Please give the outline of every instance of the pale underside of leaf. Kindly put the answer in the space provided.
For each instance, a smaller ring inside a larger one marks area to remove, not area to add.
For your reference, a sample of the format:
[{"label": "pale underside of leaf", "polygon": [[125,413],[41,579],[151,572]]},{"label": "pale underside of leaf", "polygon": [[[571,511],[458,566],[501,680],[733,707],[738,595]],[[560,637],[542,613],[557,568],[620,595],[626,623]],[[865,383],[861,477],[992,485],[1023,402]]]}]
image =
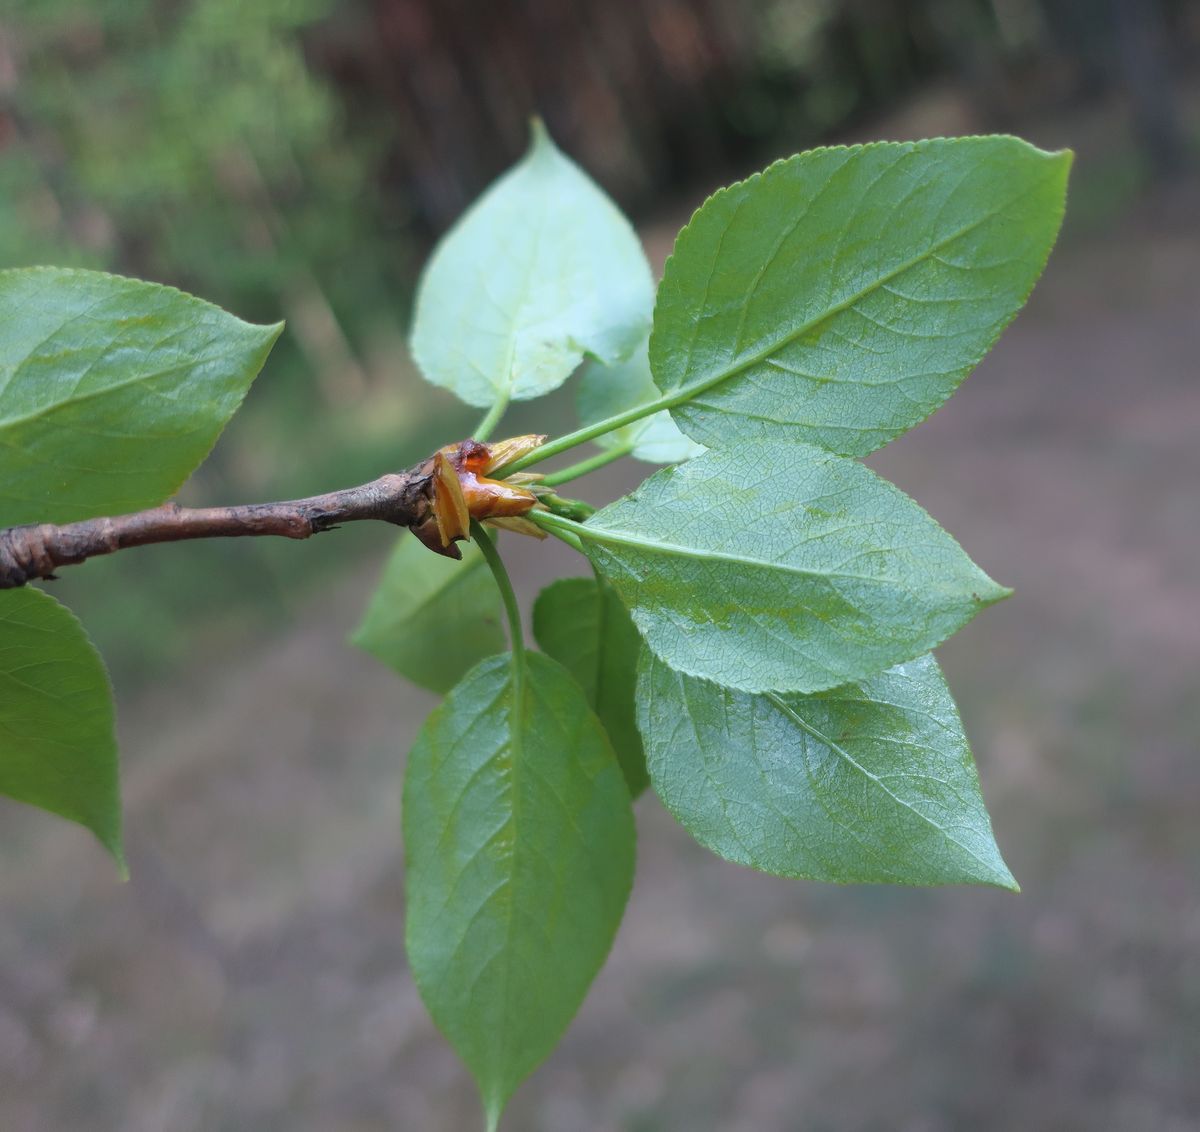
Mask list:
[{"label": "pale underside of leaf", "polygon": [[604,508],[578,529],[591,559],[621,595],[644,639],[663,660],[681,671],[746,691],[817,691],[863,677],[929,650],[985,607],[1008,594],[974,565],[954,540],[908,497],[859,463],[800,443],[749,443],[710,451],[684,464],[658,472],[631,495]]},{"label": "pale underside of leaf", "polygon": [[428,1010],[475,1075],[492,1126],[516,1085],[547,1055],[577,1010],[615,935],[633,878],[634,832],[629,796],[615,756],[581,689],[560,665],[539,653],[491,658],[475,668],[427,720],[410,756],[403,797],[407,879],[407,947],[413,973]]},{"label": "pale underside of leaf", "polygon": [[470,404],[485,407],[505,398],[526,399],[544,394],[564,382],[587,354],[611,363],[626,358],[648,331],[654,285],[642,247],[627,220],[599,187],[557,149],[539,125],[528,155],[489,189],[442,240],[424,272],[418,290],[412,338],[413,354],[425,377]]},{"label": "pale underside of leaf", "polygon": [[678,402],[671,411],[684,433],[706,446],[752,437],[791,437],[846,455],[865,455],[920,422],[940,405],[979,361],[1027,298],[1048,257],[1061,223],[1071,154],[1050,154],[1010,137],[981,137],[819,149],[798,155],[714,194],[681,232],[659,289],[649,353],[656,384]]},{"label": "pale underside of leaf", "polygon": [[810,696],[793,693],[742,693],[675,672],[646,649],[639,672],[638,705],[653,786],[666,806],[703,845],[729,860],[777,875],[843,883],[871,882],[922,885],[975,883],[1017,888],[996,847],[969,747],[956,709],[936,662],[929,654],[861,681]]}]

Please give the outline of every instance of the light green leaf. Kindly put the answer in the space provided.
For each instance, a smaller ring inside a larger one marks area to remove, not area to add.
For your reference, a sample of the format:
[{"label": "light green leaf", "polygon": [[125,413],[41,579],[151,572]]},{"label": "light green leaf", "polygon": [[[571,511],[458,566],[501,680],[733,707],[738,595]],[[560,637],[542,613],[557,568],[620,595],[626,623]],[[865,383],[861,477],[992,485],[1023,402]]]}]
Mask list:
[{"label": "light green leaf", "polygon": [[0,592],[0,793],[74,821],[91,830],[124,871],[117,757],[111,689],[102,660],[76,618],[55,599],[32,587]]},{"label": "light green leaf", "polygon": [[978,883],[1016,890],[1017,886],[999,854],[980,792],[978,778],[956,707],[935,660],[929,654],[853,684],[808,696],[794,693],[743,693],[673,671],[646,649],[639,672],[638,709],[653,786],[666,806],[700,843],[726,859],[777,875],[843,883],[881,882],[916,885]]},{"label": "light green leaf", "polygon": [[[650,372],[647,339],[627,361],[609,365],[593,362],[584,367],[577,393],[577,408],[582,425],[591,425],[639,405],[650,403],[660,397]],[[635,458],[658,464],[669,464],[692,458],[704,450],[681,433],[668,412],[663,410],[595,438],[595,443],[602,448],[628,448]]]},{"label": "light green leaf", "polygon": [[490,658],[474,669],[427,720],[408,759],[403,808],[407,875],[407,949],[412,970],[426,1007],[476,1077],[492,1128],[513,1090],[548,1054],[580,1005],[614,938],[632,883],[635,834],[628,791],[609,742],[576,683],[556,661],[537,653]]},{"label": "light green leaf", "polygon": [[92,271],[34,268],[0,271],[0,525],[40,522],[66,522],[154,506],[172,495],[207,454],[255,378],[283,326],[252,326],[212,305],[170,288]]},{"label": "light green leaf", "polygon": [[648,781],[641,739],[636,725],[634,700],[637,662],[641,649],[640,638],[620,598],[608,584],[600,585],[592,578],[575,577],[558,580],[541,591],[533,607],[533,631],[541,648],[574,675],[607,732],[625,776],[631,795],[637,797],[645,788]]},{"label": "light green leaf", "polygon": [[649,330],[654,283],[640,242],[626,219],[601,189],[555,147],[541,123],[535,123],[530,151],[520,163],[498,180],[444,237],[420,278],[411,348],[424,376],[469,404],[484,407],[506,397],[528,400],[556,388],[573,372],[586,353],[610,363],[628,356]]},{"label": "light green leaf", "polygon": [[505,647],[499,594],[478,548],[472,543],[461,544],[463,556],[461,563],[432,553],[408,533],[399,539],[384,569],[383,577],[351,641],[418,685],[438,693],[446,693],[475,664]]},{"label": "light green leaf", "polygon": [[615,585],[648,645],[673,668],[745,691],[817,691],[861,678],[925,652],[1007,593],[974,565],[954,540],[909,498],[858,462],[803,444],[750,442],[707,452],[684,464],[657,472],[632,494],[604,508],[576,530],[595,566]]},{"label": "light green leaf", "polygon": [[867,454],[923,420],[953,392],[1024,303],[1048,257],[1062,218],[1071,154],[1043,152],[1016,138],[996,136],[816,149],[790,158],[712,195],[679,235],[658,292],[649,354],[657,386],[680,401],[671,411],[684,432],[706,446],[753,437],[790,437],[849,455]]}]

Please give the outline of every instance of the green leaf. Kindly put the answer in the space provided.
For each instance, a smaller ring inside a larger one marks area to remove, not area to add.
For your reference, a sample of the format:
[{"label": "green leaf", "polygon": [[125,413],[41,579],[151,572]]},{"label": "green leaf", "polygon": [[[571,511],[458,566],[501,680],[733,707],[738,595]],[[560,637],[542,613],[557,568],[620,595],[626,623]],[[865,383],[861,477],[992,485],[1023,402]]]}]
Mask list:
[{"label": "green leaf", "polygon": [[[594,361],[584,368],[577,393],[577,408],[582,425],[591,425],[639,405],[650,403],[660,397],[650,372],[647,339],[627,361],[607,366]],[[595,438],[595,443],[602,448],[628,448],[635,458],[658,464],[669,464],[692,458],[704,450],[681,433],[668,412],[663,410]]]},{"label": "green leaf", "polygon": [[581,689],[560,665],[539,653],[492,657],[471,671],[426,722],[409,757],[403,806],[407,877],[407,949],[413,973],[427,1009],[475,1075],[492,1128],[515,1087],[547,1055],[579,1007],[614,938],[632,883],[635,834],[628,792],[613,752]]},{"label": "green leaf", "polygon": [[638,684],[638,710],[653,786],[666,806],[700,843],[726,859],[777,875],[843,883],[881,882],[915,885],[976,883],[1018,889],[996,846],[960,717],[936,661],[929,654],[856,683],[808,696],[792,693],[747,694],[678,673],[644,649]]},{"label": "green leaf", "polygon": [[74,615],[53,598],[37,589],[27,587],[0,593],[0,793],[74,821],[91,830],[124,871],[117,757],[111,689],[101,658]]},{"label": "green leaf", "polygon": [[626,219],[601,189],[555,147],[540,123],[535,123],[530,151],[520,163],[498,180],[444,237],[424,271],[418,290],[411,349],[425,377],[473,406],[489,406],[503,398],[529,399],[557,388],[588,353],[608,363],[627,357],[649,330],[654,283],[640,242]]},{"label": "green leaf", "polygon": [[925,652],[962,626],[981,609],[1009,594],[975,566],[953,539],[907,496],[859,463],[803,444],[751,442],[712,450],[684,464],[658,471],[633,493],[596,513],[584,526],[574,526],[595,566],[615,585],[649,647],[675,669],[745,691],[817,691],[861,678]]},{"label": "green leaf", "polygon": [[1071,153],[1045,153],[1016,138],[996,136],[828,148],[802,153],[712,195],[680,233],[658,292],[649,354],[657,386],[680,401],[671,411],[684,433],[706,446],[751,437],[790,437],[848,455],[865,455],[919,423],[942,403],[979,361],[1027,298],[1048,257],[1061,223]]},{"label": "green leaf", "polygon": [[579,683],[610,738],[633,798],[644,790],[648,782],[642,741],[636,725],[634,701],[637,663],[641,647],[640,638],[620,598],[609,584],[599,585],[593,578],[562,578],[541,591],[533,607],[533,630],[541,649],[565,667]]},{"label": "green leaf", "polygon": [[155,506],[173,494],[209,451],[260,369],[283,326],[252,326],[212,305],[167,287],[91,271],[45,268],[0,271],[0,525],[40,522],[66,522]]},{"label": "green leaf", "polygon": [[352,636],[352,642],[418,685],[437,693],[446,693],[474,664],[504,648],[505,638],[501,623],[500,597],[482,556],[474,543],[461,544],[462,562],[431,553],[414,537],[406,534],[399,539],[384,569],[383,577],[359,626]]}]

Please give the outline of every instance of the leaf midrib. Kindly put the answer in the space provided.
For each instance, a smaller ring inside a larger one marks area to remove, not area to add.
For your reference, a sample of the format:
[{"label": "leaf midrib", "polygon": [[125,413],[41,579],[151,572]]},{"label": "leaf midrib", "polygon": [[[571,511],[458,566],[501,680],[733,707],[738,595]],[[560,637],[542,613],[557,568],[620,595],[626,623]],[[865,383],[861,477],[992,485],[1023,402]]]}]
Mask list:
[{"label": "leaf midrib", "polygon": [[[118,393],[130,387],[154,381],[171,374],[196,368],[200,365],[225,360],[240,352],[237,347],[228,351],[201,359],[193,358],[151,373],[141,374],[83,393],[74,393],[68,398],[41,406],[25,414],[0,418],[0,432],[11,430],[75,407],[84,402]],[[25,365],[23,361],[14,369],[14,375]]]},{"label": "leaf midrib", "polygon": [[910,812],[985,868],[988,874],[993,877],[997,875],[993,865],[979,856],[977,852],[954,837],[945,829],[892,791],[880,778],[869,771],[850,754],[846,749],[809,723],[800,715],[776,692],[765,692],[764,696],[777,710],[797,726],[844,760],[851,768],[863,776],[900,806]]},{"label": "leaf midrib", "polygon": [[[512,999],[512,936],[517,905],[516,892],[520,843],[518,833],[518,812],[521,791],[517,781],[519,769],[523,756],[523,739],[525,700],[525,654],[523,649],[513,648],[510,654],[511,692],[513,701],[509,715],[509,742],[508,749],[511,765],[509,780],[511,804],[510,817],[512,837],[509,888],[504,931],[504,954],[507,960],[500,965],[503,984],[501,995],[505,1017],[510,1019],[515,1015],[517,1006]],[[484,1101],[491,1121],[493,1106],[497,1108],[496,1119],[504,1102],[503,1094],[506,1074],[498,1072],[491,1082],[494,1095]]]},{"label": "leaf midrib", "polygon": [[689,547],[661,540],[649,541],[643,537],[629,532],[578,524],[577,528],[582,536],[596,542],[628,546],[652,553],[667,554],[690,560],[703,560],[762,569],[776,570],[798,576],[824,579],[846,579],[885,584],[896,580],[845,572],[809,569],[786,562],[757,558],[699,547]]},{"label": "leaf midrib", "polygon": [[674,407],[685,402],[768,359],[794,341],[857,304],[862,300],[914,267],[935,255],[954,242],[1001,214],[1024,197],[1030,195],[1043,184],[1040,180],[1036,185],[930,245],[918,254],[890,269],[858,291],[785,333],[744,358],[694,381],[682,384],[677,390],[662,400],[663,407]]}]

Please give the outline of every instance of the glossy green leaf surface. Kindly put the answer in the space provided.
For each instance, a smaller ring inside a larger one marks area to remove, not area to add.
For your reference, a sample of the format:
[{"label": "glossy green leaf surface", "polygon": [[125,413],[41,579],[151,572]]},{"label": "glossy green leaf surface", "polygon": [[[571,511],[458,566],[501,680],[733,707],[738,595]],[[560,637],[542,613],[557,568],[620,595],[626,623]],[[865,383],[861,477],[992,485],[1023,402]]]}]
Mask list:
[{"label": "glossy green leaf surface", "polygon": [[587,353],[609,363],[627,357],[647,333],[653,301],[653,280],[642,247],[628,221],[593,181],[557,149],[538,123],[527,156],[492,186],[443,238],[421,277],[411,342],[415,359],[426,378],[472,405],[488,406],[507,395],[520,400],[539,396],[563,383]]},{"label": "glossy green leaf surface", "polygon": [[494,656],[471,671],[427,720],[410,755],[403,804],[407,876],[407,949],[412,970],[426,1007],[475,1076],[492,1128],[515,1086],[547,1055],[580,1005],[614,938],[632,883],[635,835],[628,791],[611,746],[578,685],[560,665],[540,653],[526,653],[523,660]]},{"label": "glossy green leaf surface", "polygon": [[542,650],[560,663],[575,677],[607,732],[625,776],[631,795],[637,797],[648,783],[643,747],[636,723],[634,703],[637,661],[643,645],[622,601],[610,585],[599,586],[593,578],[573,577],[558,580],[541,591],[533,607],[533,630]]},{"label": "glossy green leaf surface", "polygon": [[[648,341],[644,341],[627,361],[608,365],[593,362],[584,368],[577,393],[577,408],[582,425],[593,424],[659,398],[660,392],[654,384],[649,365]],[[663,410],[597,437],[594,443],[603,448],[629,448],[632,457],[656,464],[671,464],[693,457],[705,449],[681,433],[668,411]]]},{"label": "glossy green leaf surface", "polygon": [[981,884],[1017,888],[996,846],[961,720],[935,659],[929,654],[852,684],[816,694],[739,692],[675,672],[645,649],[638,682],[638,709],[653,785],[665,805],[702,844],[726,859],[777,875],[843,883],[879,882],[914,885]]},{"label": "glossy green leaf surface", "polygon": [[473,665],[505,648],[500,598],[482,555],[473,543],[460,544],[463,555],[461,563],[429,552],[416,538],[406,533],[399,539],[384,569],[383,575],[361,623],[352,636],[352,642],[415,683],[437,693],[446,693]]},{"label": "glossy green leaf surface", "polygon": [[576,530],[594,564],[616,587],[648,645],[675,669],[745,691],[818,691],[864,677],[925,652],[962,626],[981,609],[1008,594],[976,567],[952,538],[911,499],[858,462],[804,444],[751,442],[708,451],[689,462],[656,472],[632,494],[602,509]]},{"label": "glossy green leaf surface", "polygon": [[1071,153],[1046,153],[1016,138],[999,136],[825,148],[799,154],[710,196],[679,235],[658,292],[650,350],[654,379],[663,392],[687,399],[671,410],[684,433],[709,447],[749,437],[790,437],[848,455],[867,454],[924,419],[954,391],[1025,301],[1048,257],[1062,219]]},{"label": "glossy green leaf surface", "polygon": [[91,830],[122,868],[121,814],[111,686],[100,657],[75,616],[52,597],[32,587],[0,592],[0,793],[74,821]]},{"label": "glossy green leaf surface", "polygon": [[212,305],[170,288],[96,272],[50,268],[0,271],[0,526],[32,522],[65,522],[155,506],[173,494],[206,455],[243,398],[283,327],[250,325]]}]

